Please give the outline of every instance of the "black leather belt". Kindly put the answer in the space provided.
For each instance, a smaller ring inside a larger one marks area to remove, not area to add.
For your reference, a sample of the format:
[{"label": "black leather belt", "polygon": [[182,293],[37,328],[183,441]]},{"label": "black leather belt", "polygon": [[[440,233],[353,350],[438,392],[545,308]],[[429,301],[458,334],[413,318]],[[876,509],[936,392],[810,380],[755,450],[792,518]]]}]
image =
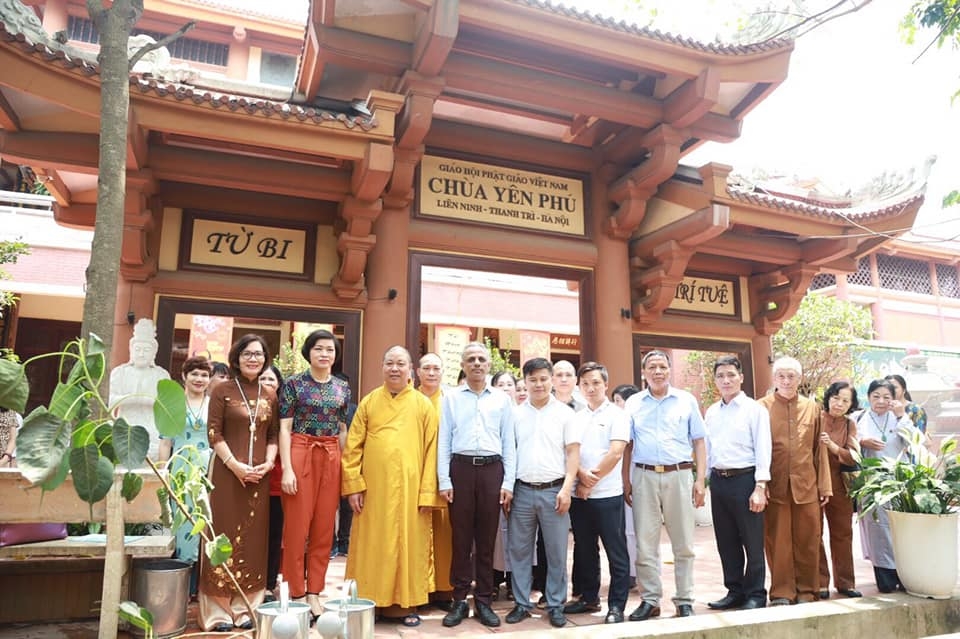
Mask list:
[{"label": "black leather belt", "polygon": [[453,459],[461,462],[465,462],[474,466],[482,466],[501,461],[501,455],[474,456],[455,453],[451,455]]},{"label": "black leather belt", "polygon": [[755,472],[755,465],[750,467],[734,469],[724,469],[714,468],[711,472],[722,478],[729,478]]},{"label": "black leather belt", "polygon": [[683,462],[678,464],[658,465],[650,465],[639,463],[635,463],[635,467],[645,470],[652,471],[658,473],[666,473],[686,469],[690,469],[694,466],[692,462]]},{"label": "black leather belt", "polygon": [[564,483],[564,477],[547,482],[528,482],[518,479],[517,483],[525,487],[537,490],[542,490],[560,486]]}]

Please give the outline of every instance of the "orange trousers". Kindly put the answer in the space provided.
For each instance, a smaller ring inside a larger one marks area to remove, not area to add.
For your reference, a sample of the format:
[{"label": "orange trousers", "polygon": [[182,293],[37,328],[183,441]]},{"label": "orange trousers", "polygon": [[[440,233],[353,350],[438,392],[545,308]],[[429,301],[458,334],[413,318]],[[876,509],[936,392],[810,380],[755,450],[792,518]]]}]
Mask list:
[{"label": "orange trousers", "polygon": [[324,590],[336,516],[340,500],[341,455],[337,437],[318,437],[296,433],[291,436],[291,464],[297,479],[297,491],[296,495],[282,494],[282,501],[284,516],[283,536],[282,573],[289,585],[291,597],[303,597],[307,592],[318,594]]},{"label": "orange trousers", "polygon": [[771,582],[769,593],[770,600],[782,598],[797,602],[810,602],[818,600],[819,584],[819,545],[821,537],[821,509],[818,501],[806,504],[791,503],[769,503],[765,511],[764,541]]}]

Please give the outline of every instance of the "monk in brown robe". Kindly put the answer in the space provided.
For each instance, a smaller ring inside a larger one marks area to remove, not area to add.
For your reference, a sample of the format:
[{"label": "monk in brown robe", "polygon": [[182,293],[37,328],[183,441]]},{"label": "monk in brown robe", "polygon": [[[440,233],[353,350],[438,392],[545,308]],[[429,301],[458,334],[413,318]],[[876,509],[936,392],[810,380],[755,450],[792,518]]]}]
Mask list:
[{"label": "monk in brown robe", "polygon": [[819,543],[821,535],[821,507],[827,503],[832,493],[828,455],[820,440],[821,427],[819,406],[814,400],[798,395],[798,389],[802,379],[802,367],[796,359],[784,356],[773,364],[775,392],[757,401],[769,410],[772,440],[771,478],[768,485],[768,504],[765,517],[765,549],[771,577],[770,606],[817,601],[819,594]]}]

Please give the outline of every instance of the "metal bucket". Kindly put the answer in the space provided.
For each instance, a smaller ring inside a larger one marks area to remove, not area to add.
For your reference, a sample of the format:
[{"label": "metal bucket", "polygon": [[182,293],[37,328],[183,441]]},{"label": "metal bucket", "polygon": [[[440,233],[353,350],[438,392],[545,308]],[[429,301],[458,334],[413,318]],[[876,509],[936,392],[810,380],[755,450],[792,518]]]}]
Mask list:
[{"label": "metal bucket", "polygon": [[[131,599],[153,614],[153,624],[154,636],[161,639],[181,634],[187,627],[187,606],[189,599],[189,581],[192,564],[174,559],[150,559],[134,561]],[[131,626],[130,633],[138,636],[143,636],[143,630]]]},{"label": "metal bucket", "polygon": [[[261,604],[257,609],[257,625],[259,633],[259,639],[273,639],[273,622],[282,614],[280,601]],[[294,615],[297,620],[299,629],[296,639],[308,639],[311,616],[311,608],[307,603],[289,602],[286,613]]]},{"label": "metal bucket", "polygon": [[328,600],[324,604],[325,611],[338,614],[343,621],[344,627],[340,636],[344,639],[374,639],[375,602],[368,599],[361,599],[357,597],[356,583],[352,580],[346,580],[343,586],[344,598]]}]

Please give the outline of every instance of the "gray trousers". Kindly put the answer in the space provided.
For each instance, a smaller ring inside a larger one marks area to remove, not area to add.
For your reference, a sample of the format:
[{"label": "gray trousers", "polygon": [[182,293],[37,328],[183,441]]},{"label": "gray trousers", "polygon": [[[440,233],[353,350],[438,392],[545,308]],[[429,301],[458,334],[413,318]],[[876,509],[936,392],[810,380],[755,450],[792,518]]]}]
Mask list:
[{"label": "gray trousers", "polygon": [[570,523],[568,512],[560,516],[555,509],[559,486],[542,490],[535,490],[517,482],[509,516],[509,534],[507,551],[512,571],[513,594],[517,605],[529,610],[533,607],[530,598],[532,583],[532,567],[534,563],[537,525],[539,524],[547,558],[547,578],[545,594],[548,608],[560,608],[566,598],[567,582],[567,552]]}]

